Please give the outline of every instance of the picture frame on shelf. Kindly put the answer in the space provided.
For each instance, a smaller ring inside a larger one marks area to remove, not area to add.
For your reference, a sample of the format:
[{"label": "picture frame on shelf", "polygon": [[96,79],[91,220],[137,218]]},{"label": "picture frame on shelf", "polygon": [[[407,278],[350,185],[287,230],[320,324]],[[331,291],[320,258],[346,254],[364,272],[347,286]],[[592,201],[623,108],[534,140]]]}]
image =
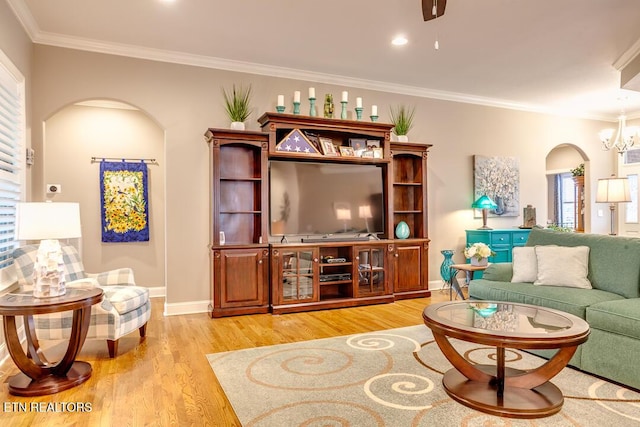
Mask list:
[{"label": "picture frame on shelf", "polygon": [[322,148],[322,151],[325,156],[338,156],[338,153],[335,146],[334,147],[333,141],[329,138],[323,137],[319,137],[319,141]]},{"label": "picture frame on shelf", "polygon": [[381,147],[381,143],[380,140],[369,139],[371,140],[366,140],[366,147],[368,150],[372,150],[374,148],[379,148]]},{"label": "picture frame on shelf", "polygon": [[374,151],[372,150],[364,150],[362,153],[361,157],[366,158],[374,158]]},{"label": "picture frame on shelf", "polygon": [[366,146],[367,140],[363,138],[350,138],[349,140],[349,144],[351,148],[353,148],[355,157],[361,157],[363,152],[366,150]]},{"label": "picture frame on shelf", "polygon": [[374,147],[372,151],[373,151],[373,157],[378,159],[382,159],[384,156],[383,149],[379,147]]},{"label": "picture frame on shelf", "polygon": [[355,157],[355,151],[353,147],[349,146],[350,147],[345,146],[341,146],[339,147],[340,151],[340,155],[346,157]]},{"label": "picture frame on shelf", "polygon": [[321,146],[319,142],[319,135],[311,132],[305,131],[304,132],[304,133],[306,137],[309,141],[318,151],[318,152],[322,152]]}]

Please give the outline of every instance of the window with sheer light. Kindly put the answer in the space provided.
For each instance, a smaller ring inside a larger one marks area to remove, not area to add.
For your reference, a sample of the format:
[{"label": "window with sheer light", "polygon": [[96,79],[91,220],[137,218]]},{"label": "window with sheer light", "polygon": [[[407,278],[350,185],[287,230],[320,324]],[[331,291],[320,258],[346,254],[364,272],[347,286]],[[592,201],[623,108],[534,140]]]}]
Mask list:
[{"label": "window with sheer light", "polygon": [[24,79],[21,74],[4,53],[0,50],[0,289],[12,283],[8,268],[13,262],[11,254],[17,243],[15,239],[16,205],[23,198],[24,182],[25,124],[25,112]]}]

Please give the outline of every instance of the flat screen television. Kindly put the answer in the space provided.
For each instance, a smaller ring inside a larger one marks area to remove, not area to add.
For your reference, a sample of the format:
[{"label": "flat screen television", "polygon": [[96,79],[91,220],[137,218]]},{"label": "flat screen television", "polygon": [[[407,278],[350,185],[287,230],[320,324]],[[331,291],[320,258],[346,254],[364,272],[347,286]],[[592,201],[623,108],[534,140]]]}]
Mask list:
[{"label": "flat screen television", "polygon": [[384,232],[384,181],[382,165],[321,163],[271,160],[269,185],[270,201],[270,231],[272,236],[303,235],[353,234],[366,233],[379,234]]}]

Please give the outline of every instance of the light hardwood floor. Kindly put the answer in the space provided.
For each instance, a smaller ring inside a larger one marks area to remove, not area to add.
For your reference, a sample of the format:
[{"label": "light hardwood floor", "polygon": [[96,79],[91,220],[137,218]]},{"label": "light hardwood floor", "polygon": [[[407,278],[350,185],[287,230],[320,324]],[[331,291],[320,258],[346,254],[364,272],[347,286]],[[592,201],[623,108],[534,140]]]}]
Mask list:
[{"label": "light hardwood floor", "polygon": [[[109,360],[106,341],[87,340],[78,358],[91,363],[93,367],[92,377],[82,385],[53,395],[34,398],[22,398],[8,394],[7,378],[19,372],[10,358],[0,366],[1,395],[0,418],[2,426],[233,426],[240,425],[229,403],[221,389],[204,355],[211,353],[322,338],[422,324],[422,310],[430,303],[448,300],[448,292],[434,290],[431,298],[398,301],[391,304],[281,315],[276,316],[268,314],[211,319],[205,314],[163,317],[163,298],[152,299],[152,316],[147,328],[147,338],[141,343],[137,332],[120,339],[118,357]],[[63,343],[50,342],[43,345],[47,356],[63,353]],[[80,405],[92,407],[90,412],[79,412]],[[247,398],[252,398],[248,389]]]}]

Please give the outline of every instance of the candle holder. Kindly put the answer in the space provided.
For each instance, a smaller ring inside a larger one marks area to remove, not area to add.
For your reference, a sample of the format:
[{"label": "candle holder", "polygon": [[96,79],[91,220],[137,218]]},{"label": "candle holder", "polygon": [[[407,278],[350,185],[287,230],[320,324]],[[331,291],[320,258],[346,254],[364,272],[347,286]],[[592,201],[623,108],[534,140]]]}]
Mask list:
[{"label": "candle holder", "polygon": [[285,109],[285,106],[276,106],[276,109],[278,113],[284,113]]},{"label": "candle holder", "polygon": [[362,116],[363,108],[359,108],[357,107],[355,108],[357,120],[361,120],[362,118]]},{"label": "candle holder", "polygon": [[314,116],[316,116],[316,112],[315,105],[316,98],[315,97],[311,97],[309,98],[310,106],[310,111],[309,115],[313,117]]},{"label": "candle holder", "polygon": [[372,122],[376,122],[379,116],[377,115],[371,115],[370,118]]},{"label": "candle holder", "polygon": [[347,106],[348,102],[346,101],[341,101],[342,106],[341,115],[341,119],[347,119]]},{"label": "candle holder", "polygon": [[294,107],[293,110],[293,114],[300,114],[300,102],[293,102]]}]

